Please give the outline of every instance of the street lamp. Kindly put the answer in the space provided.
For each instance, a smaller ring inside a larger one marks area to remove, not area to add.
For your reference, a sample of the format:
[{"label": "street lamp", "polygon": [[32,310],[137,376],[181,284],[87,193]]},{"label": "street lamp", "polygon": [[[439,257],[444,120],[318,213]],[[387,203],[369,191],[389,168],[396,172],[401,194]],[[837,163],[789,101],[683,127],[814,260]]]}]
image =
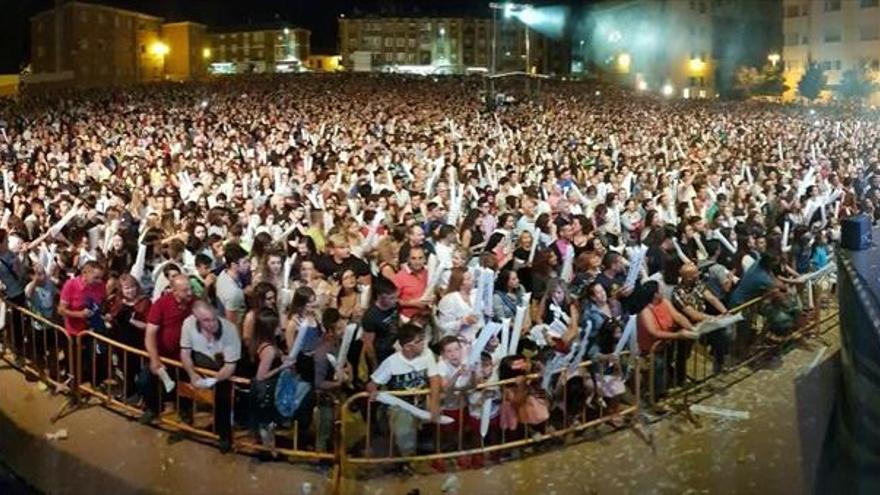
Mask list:
[{"label": "street lamp", "polygon": [[533,7],[529,4],[522,4],[509,2],[501,3],[493,2],[489,4],[489,8],[493,10],[492,25],[492,61],[489,96],[494,101],[495,92],[494,89],[494,78],[497,68],[496,62],[497,34],[497,10],[503,10],[505,20],[514,17],[519,17],[523,22],[525,30],[525,38],[524,38],[526,54],[525,60],[526,84],[527,93],[529,88],[530,60],[530,45],[529,26],[526,21],[534,11]]},{"label": "street lamp", "polygon": [[150,50],[153,55],[161,59],[162,65],[162,78],[164,81],[166,72],[166,55],[170,52],[170,48],[167,44],[160,41],[156,41],[151,45]]},{"label": "street lamp", "polygon": [[768,61],[770,61],[774,69],[776,68],[777,64],[780,60],[781,56],[777,53],[772,53],[768,55]]}]

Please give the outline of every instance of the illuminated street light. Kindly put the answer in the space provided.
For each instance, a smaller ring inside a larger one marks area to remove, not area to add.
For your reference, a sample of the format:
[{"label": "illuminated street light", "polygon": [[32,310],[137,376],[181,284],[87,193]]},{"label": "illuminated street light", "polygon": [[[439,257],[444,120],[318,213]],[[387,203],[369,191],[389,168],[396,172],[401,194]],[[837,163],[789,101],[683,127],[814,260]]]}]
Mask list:
[{"label": "illuminated street light", "polygon": [[166,55],[171,51],[168,45],[160,41],[156,41],[151,47],[151,53],[157,56],[164,56]]},{"label": "illuminated street light", "polygon": [[441,27],[439,30],[440,37],[441,36],[445,36],[446,32],[444,27]]},{"label": "illuminated street light", "polygon": [[211,58],[212,53],[210,48],[204,48],[202,52],[203,58],[207,59]]},{"label": "illuminated street light", "polygon": [[640,91],[646,91],[648,88],[647,82],[643,80],[639,80],[637,83],[637,89]]},{"label": "illuminated street light", "polygon": [[705,62],[699,58],[694,58],[689,61],[689,67],[691,71],[696,72],[702,72],[705,67]]},{"label": "illuminated street light", "polygon": [[780,55],[777,53],[772,53],[768,55],[768,61],[770,61],[773,67],[776,68],[777,64],[780,60]]},{"label": "illuminated street light", "polygon": [[618,55],[617,64],[618,68],[621,73],[628,73],[630,69],[631,63],[631,55],[627,53],[622,53]]},{"label": "illuminated street light", "polygon": [[284,35],[289,35],[290,33],[290,32],[289,28],[286,27],[283,29]]},{"label": "illuminated street light", "polygon": [[671,84],[667,83],[662,88],[662,94],[667,97],[671,96],[674,92],[674,88]]}]

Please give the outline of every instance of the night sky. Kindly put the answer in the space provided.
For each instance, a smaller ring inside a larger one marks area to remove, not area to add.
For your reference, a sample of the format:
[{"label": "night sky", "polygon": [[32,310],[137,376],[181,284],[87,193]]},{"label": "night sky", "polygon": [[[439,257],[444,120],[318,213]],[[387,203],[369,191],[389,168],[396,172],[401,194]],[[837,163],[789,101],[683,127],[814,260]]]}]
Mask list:
[{"label": "night sky", "polygon": [[[348,15],[383,13],[402,15],[427,15],[431,14],[488,16],[488,0],[416,0],[404,1],[382,0],[107,0],[91,2],[135,10],[164,17],[169,21],[190,20],[217,27],[246,25],[274,21],[284,21],[293,25],[307,28],[312,31],[312,53],[333,53],[336,49],[337,16],[341,13]],[[54,0],[0,0],[3,10],[0,21],[0,73],[15,73],[28,61],[30,48],[29,17],[52,6]],[[549,2],[530,2],[536,4]]]}]

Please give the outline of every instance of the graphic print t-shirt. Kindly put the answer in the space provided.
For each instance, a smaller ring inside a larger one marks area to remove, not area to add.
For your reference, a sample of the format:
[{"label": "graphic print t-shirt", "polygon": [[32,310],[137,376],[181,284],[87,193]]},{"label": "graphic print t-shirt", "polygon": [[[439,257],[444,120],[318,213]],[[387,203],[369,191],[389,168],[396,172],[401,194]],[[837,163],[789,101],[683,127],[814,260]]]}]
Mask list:
[{"label": "graphic print t-shirt", "polygon": [[440,374],[435,357],[427,348],[424,353],[409,361],[399,351],[393,354],[382,362],[372,375],[370,380],[379,385],[384,385],[387,390],[414,390],[427,388],[429,384],[429,378]]}]

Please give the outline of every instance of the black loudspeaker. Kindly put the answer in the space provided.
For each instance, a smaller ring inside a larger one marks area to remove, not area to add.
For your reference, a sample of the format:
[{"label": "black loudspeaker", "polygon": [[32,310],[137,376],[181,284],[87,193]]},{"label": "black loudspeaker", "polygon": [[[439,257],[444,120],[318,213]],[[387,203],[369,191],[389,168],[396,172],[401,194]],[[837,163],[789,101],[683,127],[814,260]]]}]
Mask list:
[{"label": "black loudspeaker", "polygon": [[867,216],[863,214],[859,214],[851,217],[843,221],[841,227],[841,244],[843,248],[850,250],[863,250],[870,247],[872,243],[872,233],[871,224]]}]

